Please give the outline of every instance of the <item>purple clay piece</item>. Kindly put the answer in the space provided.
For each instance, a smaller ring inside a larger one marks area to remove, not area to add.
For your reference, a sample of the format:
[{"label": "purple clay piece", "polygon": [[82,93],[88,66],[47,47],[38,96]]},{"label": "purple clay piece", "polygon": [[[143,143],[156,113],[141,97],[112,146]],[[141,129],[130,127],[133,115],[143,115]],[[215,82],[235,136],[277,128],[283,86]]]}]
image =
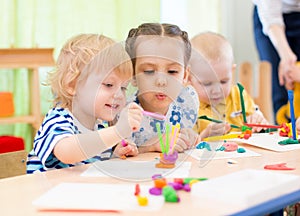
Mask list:
[{"label": "purple clay piece", "polygon": [[156,195],[157,196],[162,194],[162,189],[160,188],[153,187],[149,189],[149,193],[152,195]]},{"label": "purple clay piece", "polygon": [[152,180],[159,179],[163,178],[164,177],[160,174],[155,174],[152,176]]},{"label": "purple clay piece", "polygon": [[161,162],[165,164],[174,164],[178,158],[178,152],[176,151],[172,152],[174,153],[167,154],[163,154],[163,158],[161,158]]},{"label": "purple clay piece", "polygon": [[183,187],[183,185],[179,183],[175,182],[172,182],[167,184],[175,189],[173,190],[181,190]]},{"label": "purple clay piece", "polygon": [[190,192],[191,190],[191,188],[189,184],[184,184],[183,186],[183,190],[187,191],[185,192]]}]

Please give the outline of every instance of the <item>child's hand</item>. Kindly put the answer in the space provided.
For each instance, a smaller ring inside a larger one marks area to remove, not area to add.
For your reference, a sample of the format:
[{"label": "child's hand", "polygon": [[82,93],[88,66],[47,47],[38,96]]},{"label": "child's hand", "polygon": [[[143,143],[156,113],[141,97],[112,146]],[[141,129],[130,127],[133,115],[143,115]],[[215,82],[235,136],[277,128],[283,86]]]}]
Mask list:
[{"label": "child's hand", "polygon": [[123,144],[121,143],[118,144],[115,149],[113,153],[114,155],[114,156],[118,157],[137,156],[139,152],[138,153],[138,149],[137,147],[134,143],[130,142],[127,140],[125,141],[126,145],[127,146],[123,146]]},{"label": "child's hand", "polygon": [[132,132],[137,131],[140,127],[141,122],[143,117],[142,111],[143,109],[137,104],[132,102],[132,103],[129,104],[121,111],[119,120],[118,121],[116,124],[116,130],[118,134],[121,138],[125,138],[130,137]]},{"label": "child's hand", "polygon": [[179,135],[177,139],[176,144],[174,149],[178,152],[182,152],[186,150],[191,148],[201,141],[199,134],[194,131],[190,128],[182,128],[180,131]]},{"label": "child's hand", "polygon": [[[264,124],[269,125],[269,122],[264,118],[263,114],[259,111],[256,112],[246,118],[247,122],[247,123],[258,124]],[[253,127],[252,130],[252,132],[259,132],[264,128],[258,127]]]},{"label": "child's hand", "polygon": [[210,123],[207,127],[207,128],[202,131],[200,135],[201,139],[203,139],[207,137],[213,136],[217,136],[226,134],[231,128],[229,124],[227,123]]}]

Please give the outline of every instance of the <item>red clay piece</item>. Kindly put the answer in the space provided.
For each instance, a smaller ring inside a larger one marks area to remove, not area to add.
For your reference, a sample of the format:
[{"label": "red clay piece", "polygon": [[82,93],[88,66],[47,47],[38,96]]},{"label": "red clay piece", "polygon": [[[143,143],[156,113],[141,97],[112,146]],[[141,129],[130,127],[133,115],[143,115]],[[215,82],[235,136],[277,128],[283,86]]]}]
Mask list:
[{"label": "red clay piece", "polygon": [[282,163],[278,164],[266,165],[265,164],[264,169],[275,170],[295,170],[295,168],[291,168],[286,166],[286,163]]}]

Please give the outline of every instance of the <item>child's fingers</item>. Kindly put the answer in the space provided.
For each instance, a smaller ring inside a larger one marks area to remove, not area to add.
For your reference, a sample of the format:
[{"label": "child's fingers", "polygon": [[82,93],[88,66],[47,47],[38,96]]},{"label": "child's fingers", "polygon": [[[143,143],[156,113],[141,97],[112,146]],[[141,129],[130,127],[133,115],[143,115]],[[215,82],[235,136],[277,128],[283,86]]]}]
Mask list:
[{"label": "child's fingers", "polygon": [[209,136],[214,136],[221,135],[225,134],[226,130],[226,123],[212,123],[208,129],[208,132]]},{"label": "child's fingers", "polygon": [[182,152],[188,148],[187,143],[186,145],[187,141],[186,139],[188,138],[183,134],[182,133],[180,137],[180,134],[176,142],[175,150],[178,152]]},{"label": "child's fingers", "polygon": [[184,128],[181,130],[182,131],[180,132],[185,134],[187,138],[186,139],[187,142],[186,143],[188,147],[189,148],[190,148],[198,143],[198,137],[199,137],[198,133],[197,133],[191,128]]},{"label": "child's fingers", "polygon": [[120,156],[124,155],[127,156],[131,155],[129,156],[134,156],[138,154],[138,150],[136,146],[130,145],[125,146],[127,147],[120,148],[119,154]]},{"label": "child's fingers", "polygon": [[131,111],[135,111],[133,110],[138,111],[142,112],[143,110],[143,108],[136,103],[134,102],[132,102],[128,104],[128,109]]},{"label": "child's fingers", "polygon": [[175,147],[175,149],[174,147],[175,151],[180,152],[178,153],[184,152],[184,148],[181,146],[183,145],[178,143]]},{"label": "child's fingers", "polygon": [[129,148],[126,154],[124,155],[129,156],[137,156],[139,152],[138,153],[138,148],[134,145],[130,145],[128,146]]}]

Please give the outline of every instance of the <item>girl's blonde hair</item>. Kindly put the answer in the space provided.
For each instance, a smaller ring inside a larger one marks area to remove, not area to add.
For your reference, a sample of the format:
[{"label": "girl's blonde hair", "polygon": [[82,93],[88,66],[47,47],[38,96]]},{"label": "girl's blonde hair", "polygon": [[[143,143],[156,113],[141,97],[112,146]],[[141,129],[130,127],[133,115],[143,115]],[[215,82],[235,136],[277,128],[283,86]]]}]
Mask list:
[{"label": "girl's blonde hair", "polygon": [[[51,73],[49,73],[48,79],[48,83],[51,87],[54,98],[53,102],[54,106],[59,106],[63,108],[71,108],[72,104],[73,95],[72,93],[74,90],[79,77],[80,75],[80,79],[85,79],[90,73],[95,72],[108,67],[104,67],[103,64],[108,64],[116,69],[120,76],[128,78],[132,77],[132,65],[130,59],[123,46],[115,42],[111,39],[105,36],[96,34],[80,34],[68,40],[62,48],[57,60],[56,69]],[[95,66],[100,67],[102,68],[95,68]]]}]

